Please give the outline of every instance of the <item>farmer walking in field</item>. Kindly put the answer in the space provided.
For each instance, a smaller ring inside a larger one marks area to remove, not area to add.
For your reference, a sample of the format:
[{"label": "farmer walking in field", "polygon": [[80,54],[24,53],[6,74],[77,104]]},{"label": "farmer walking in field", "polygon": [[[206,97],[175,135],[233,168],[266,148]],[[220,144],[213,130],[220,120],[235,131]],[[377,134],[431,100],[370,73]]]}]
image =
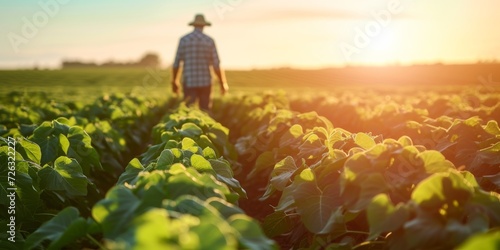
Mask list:
[{"label": "farmer walking in field", "polygon": [[224,95],[228,90],[228,86],[224,79],[219,65],[220,63],[214,40],[210,37],[204,34],[203,30],[205,26],[209,26],[212,24],[206,21],[203,15],[197,14],[193,22],[189,23],[190,26],[194,26],[194,30],[180,39],[173,67],[173,72],[172,89],[174,93],[179,93],[180,84],[177,78],[181,62],[183,62],[182,80],[184,99],[189,106],[198,100],[200,109],[209,110],[211,103],[211,76],[210,67],[211,65],[219,81],[221,89],[221,94]]}]

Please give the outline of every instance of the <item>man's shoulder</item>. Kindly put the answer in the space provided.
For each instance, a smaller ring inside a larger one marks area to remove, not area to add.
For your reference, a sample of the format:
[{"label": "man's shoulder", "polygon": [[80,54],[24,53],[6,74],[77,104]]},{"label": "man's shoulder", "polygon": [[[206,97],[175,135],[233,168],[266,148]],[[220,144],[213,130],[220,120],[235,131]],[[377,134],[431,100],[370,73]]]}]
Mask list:
[{"label": "man's shoulder", "polygon": [[189,39],[189,38],[192,34],[192,32],[189,33],[184,35],[180,38],[180,40],[184,40]]},{"label": "man's shoulder", "polygon": [[215,40],[214,39],[208,35],[203,33],[203,34],[206,38],[207,39],[211,41]]},{"label": "man's shoulder", "polygon": [[214,39],[207,35],[203,33],[202,32],[203,38],[203,39],[206,43],[211,45],[215,43],[214,40]]},{"label": "man's shoulder", "polygon": [[212,42],[214,41],[213,38],[212,38],[206,34],[205,33],[193,31],[181,37],[180,41],[185,40],[190,40],[194,38],[200,38],[204,40]]}]

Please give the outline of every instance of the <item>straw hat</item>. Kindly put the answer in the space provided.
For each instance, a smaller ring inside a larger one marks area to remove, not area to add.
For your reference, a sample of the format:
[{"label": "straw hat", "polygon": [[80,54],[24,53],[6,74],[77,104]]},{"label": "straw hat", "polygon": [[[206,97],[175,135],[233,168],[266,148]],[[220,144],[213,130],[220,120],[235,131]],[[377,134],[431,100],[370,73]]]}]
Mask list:
[{"label": "straw hat", "polygon": [[195,16],[195,20],[192,22],[188,24],[191,26],[211,26],[211,23],[206,21],[203,14],[198,14]]}]

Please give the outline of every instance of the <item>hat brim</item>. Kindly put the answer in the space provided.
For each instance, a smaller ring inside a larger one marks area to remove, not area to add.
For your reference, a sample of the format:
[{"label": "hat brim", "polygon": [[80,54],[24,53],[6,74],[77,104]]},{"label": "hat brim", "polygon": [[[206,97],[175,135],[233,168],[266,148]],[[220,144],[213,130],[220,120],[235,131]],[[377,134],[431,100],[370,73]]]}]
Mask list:
[{"label": "hat brim", "polygon": [[211,23],[209,22],[193,22],[189,23],[189,26],[211,26]]}]

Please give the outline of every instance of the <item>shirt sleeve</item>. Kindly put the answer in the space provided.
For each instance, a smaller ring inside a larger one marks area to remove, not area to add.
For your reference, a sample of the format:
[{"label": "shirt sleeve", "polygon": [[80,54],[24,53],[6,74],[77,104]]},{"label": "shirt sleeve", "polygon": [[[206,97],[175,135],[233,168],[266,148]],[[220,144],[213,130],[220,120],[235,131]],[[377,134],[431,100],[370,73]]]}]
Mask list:
[{"label": "shirt sleeve", "polygon": [[220,62],[217,50],[214,41],[212,41],[211,52],[210,57],[211,61],[210,62],[215,69],[219,69],[220,65]]},{"label": "shirt sleeve", "polygon": [[184,61],[184,48],[182,40],[182,38],[179,42],[179,43],[176,54],[173,66],[173,68],[179,68],[180,66],[180,62],[183,61]]}]

